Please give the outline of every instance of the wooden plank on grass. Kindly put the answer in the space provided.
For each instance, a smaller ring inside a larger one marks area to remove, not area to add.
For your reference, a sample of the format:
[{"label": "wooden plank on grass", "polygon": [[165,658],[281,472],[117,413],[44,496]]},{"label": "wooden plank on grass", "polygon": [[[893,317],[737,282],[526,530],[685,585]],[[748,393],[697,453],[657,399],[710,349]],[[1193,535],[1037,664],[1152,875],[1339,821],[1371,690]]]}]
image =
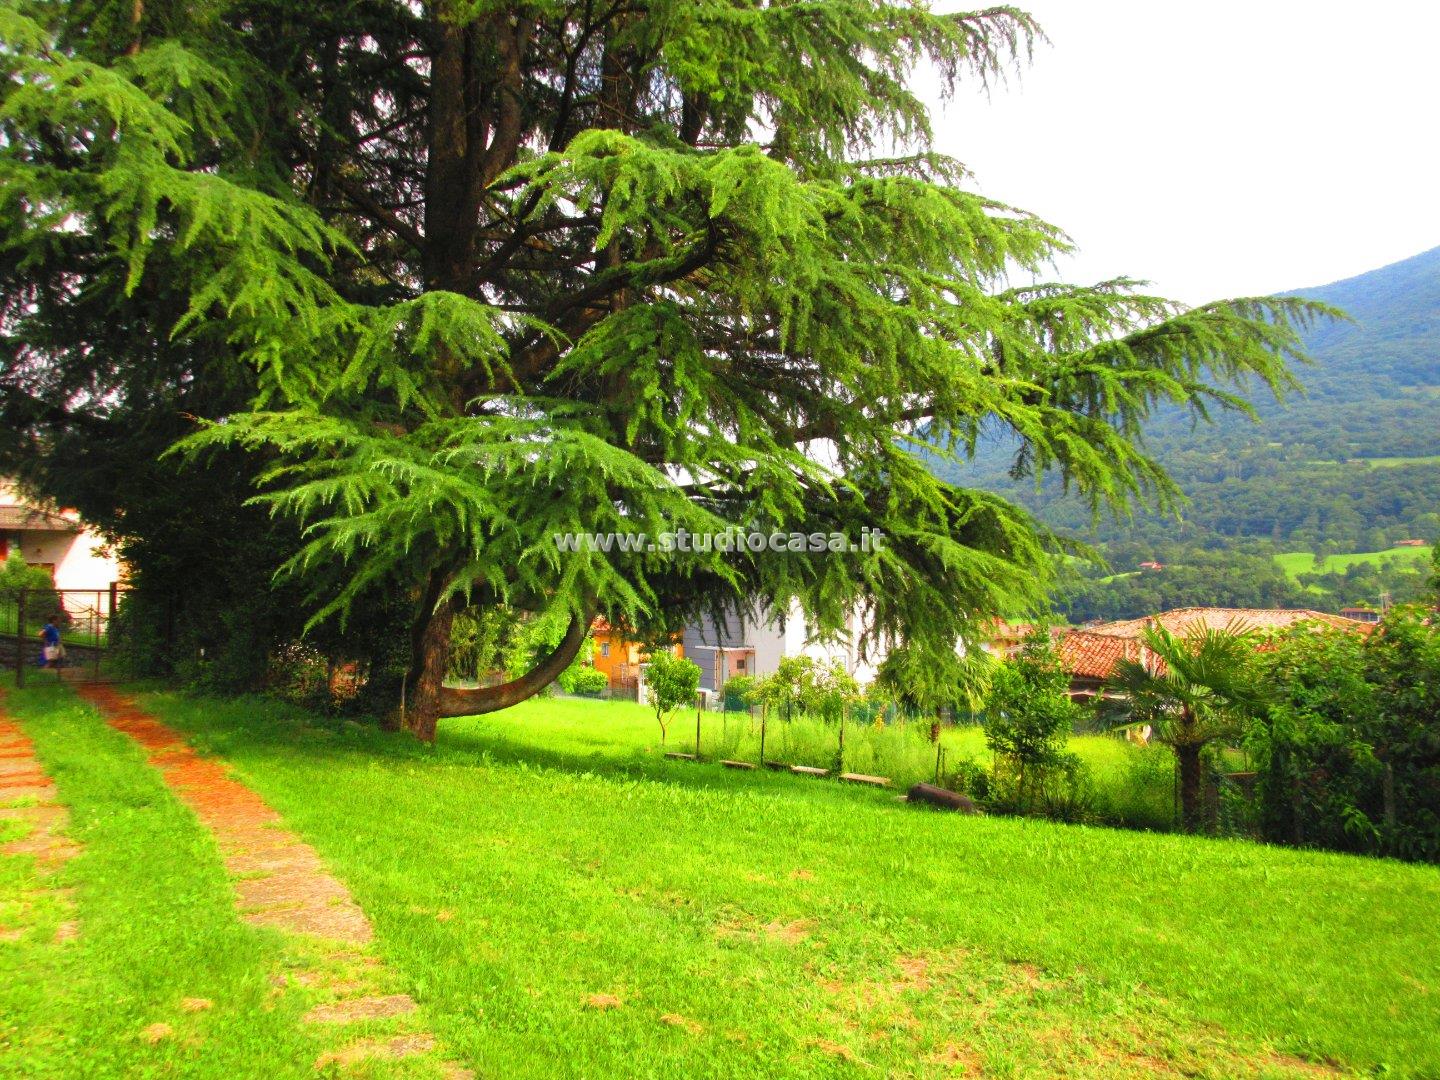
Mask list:
[{"label": "wooden plank on grass", "polygon": [[674,760],[693,761],[697,760],[694,754],[679,752],[666,752],[664,756],[668,759]]},{"label": "wooden plank on grass", "polygon": [[838,778],[842,781],[879,787],[888,787],[891,783],[890,778],[856,773],[842,773]]},{"label": "wooden plank on grass", "polygon": [[751,762],[723,759],[719,762],[725,767],[735,769],[753,770],[757,767]]},{"label": "wooden plank on grass", "polygon": [[816,777],[825,777],[829,775],[829,770],[825,769],[800,765],[791,765],[790,770],[794,774]]},{"label": "wooden plank on grass", "polygon": [[789,763],[771,760],[764,761],[765,767],[776,771],[790,771],[792,767]]}]

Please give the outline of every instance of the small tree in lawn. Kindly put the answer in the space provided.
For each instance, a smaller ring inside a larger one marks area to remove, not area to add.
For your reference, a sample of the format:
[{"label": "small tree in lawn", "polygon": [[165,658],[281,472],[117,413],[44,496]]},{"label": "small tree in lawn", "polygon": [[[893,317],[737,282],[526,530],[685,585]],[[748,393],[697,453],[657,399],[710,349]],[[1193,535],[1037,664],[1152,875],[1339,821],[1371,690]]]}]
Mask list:
[{"label": "small tree in lawn", "polygon": [[861,700],[862,693],[858,682],[841,661],[833,660],[816,667],[813,680],[813,697],[812,708],[824,721],[833,722],[841,720],[847,707]]},{"label": "small tree in lawn", "polygon": [[1172,748],[1179,766],[1182,822],[1186,831],[1195,831],[1201,823],[1202,768],[1204,751],[1212,742],[1239,739],[1266,704],[1263,678],[1257,669],[1255,632],[1239,622],[1220,629],[1198,627],[1180,637],[1157,625],[1146,629],[1141,640],[1152,656],[1141,661],[1121,660],[1108,684],[1119,694],[1108,710],[1113,722],[1150,724],[1158,741]]},{"label": "small tree in lawn", "polygon": [[812,711],[817,704],[816,671],[814,658],[804,655],[781,657],[774,672],[761,680],[756,690],[757,699],[775,711],[777,715],[787,721]]},{"label": "small tree in lawn", "polygon": [[1022,811],[1030,809],[1037,799],[1045,800],[1051,778],[1075,768],[1079,760],[1065,750],[1070,732],[1080,712],[1068,695],[1069,678],[1059,660],[1047,629],[1039,628],[1026,637],[1018,654],[997,667],[992,677],[983,726],[989,746],[1013,774],[1015,807]]},{"label": "small tree in lawn", "polygon": [[646,671],[646,683],[649,701],[653,708],[660,727],[663,745],[666,739],[669,717],[679,708],[695,701],[698,690],[701,670],[693,661],[677,657],[669,651],[659,651],[650,657]]}]

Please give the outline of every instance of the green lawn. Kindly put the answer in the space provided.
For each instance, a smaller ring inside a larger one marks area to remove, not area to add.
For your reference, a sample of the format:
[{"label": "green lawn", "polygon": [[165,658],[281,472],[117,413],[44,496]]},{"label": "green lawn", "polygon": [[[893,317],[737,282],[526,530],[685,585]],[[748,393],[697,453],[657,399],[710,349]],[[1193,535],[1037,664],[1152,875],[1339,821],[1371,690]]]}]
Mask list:
[{"label": "green lawn", "polygon": [[[108,728],[64,688],[51,685],[7,694],[6,708],[25,728],[72,815],[70,834],[84,849],[51,880],[37,877],[30,857],[0,857],[0,930],[20,931],[19,940],[0,942],[0,1076],[26,1078],[205,1076],[223,1078],[315,1078],[314,1063],[334,1034],[299,1022],[313,995],[287,984],[284,976],[302,957],[276,933],[247,926],[236,919],[232,890],[211,837],[170,793],[130,740]],[[54,943],[59,890],[72,890],[81,933],[73,941]],[[210,1005],[188,1012],[186,1000]],[[156,1024],[168,1025],[170,1032],[156,1038]]]},{"label": "green lawn", "polygon": [[[1431,548],[1403,547],[1394,547],[1382,551],[1334,555],[1327,559],[1323,568],[1324,572],[1343,572],[1353,565],[1361,563],[1378,563],[1390,559],[1396,559],[1403,563],[1412,563],[1419,567],[1428,562],[1431,556]],[[1295,580],[1302,574],[1316,572],[1316,558],[1313,553],[1303,551],[1277,554],[1274,560],[1288,576]]]},{"label": "green lawn", "polygon": [[[1299,1060],[1431,1077],[1440,1070],[1440,874],[1433,868],[1166,835],[950,815],[897,804],[890,792],[664,760],[637,707],[537,700],[498,716],[445,722],[436,748],[355,724],[316,720],[266,700],[215,701],[153,693],[151,708],[228,762],[330,861],[377,926],[376,950],[453,1057],[487,1077],[730,1076],[1287,1076],[1304,1073]],[[308,998],[273,985],[294,946],[234,919],[216,848],[130,745],[55,686],[10,694],[10,706],[57,777],[86,851],[63,871],[76,894],[83,935],[67,945],[0,943],[0,1073],[4,1076],[314,1076],[318,1034],[298,1020]],[[34,893],[19,860],[0,860],[11,896]],[[153,1047],[136,1034],[157,1020],[178,1032]],[[1095,763],[1129,750],[1106,739],[1086,747]],[[216,1008],[190,1015],[176,1010],[184,995],[213,999]],[[953,732],[957,753],[976,735]]]},{"label": "green lawn", "polygon": [[[1382,1063],[1404,1076],[1440,1072],[1440,873],[1433,868],[1176,836],[951,815],[899,805],[890,793],[780,775],[664,761],[637,708],[572,701],[535,701],[499,716],[445,722],[434,749],[350,723],[312,721],[261,699],[218,702],[157,693],[146,699],[160,715],[227,760],[331,863],[377,926],[376,949],[454,1057],[486,1077],[1304,1075],[1293,1055],[1364,1071]],[[214,848],[127,743],[51,687],[11,695],[11,703],[75,806],[85,853],[65,870],[79,888],[82,939],[67,946],[0,944],[3,1065],[10,1075],[310,1076],[318,1049],[296,1017],[304,1002],[265,996],[285,946],[227,915],[222,871]],[[133,1034],[156,1019],[174,1021],[176,998],[213,997],[216,1009],[187,1019],[186,1037],[152,1048]]]}]

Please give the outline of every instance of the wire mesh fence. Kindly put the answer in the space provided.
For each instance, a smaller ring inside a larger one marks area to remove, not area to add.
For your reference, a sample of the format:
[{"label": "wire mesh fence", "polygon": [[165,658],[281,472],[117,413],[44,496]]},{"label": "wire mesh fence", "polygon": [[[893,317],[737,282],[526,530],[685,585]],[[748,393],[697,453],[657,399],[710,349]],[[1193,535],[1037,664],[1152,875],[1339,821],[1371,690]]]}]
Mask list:
[{"label": "wire mesh fence", "polygon": [[47,677],[78,681],[104,681],[112,676],[111,651],[117,616],[125,590],[118,583],[102,589],[20,589],[0,594],[0,652],[13,673],[16,687],[23,687],[28,679]]}]

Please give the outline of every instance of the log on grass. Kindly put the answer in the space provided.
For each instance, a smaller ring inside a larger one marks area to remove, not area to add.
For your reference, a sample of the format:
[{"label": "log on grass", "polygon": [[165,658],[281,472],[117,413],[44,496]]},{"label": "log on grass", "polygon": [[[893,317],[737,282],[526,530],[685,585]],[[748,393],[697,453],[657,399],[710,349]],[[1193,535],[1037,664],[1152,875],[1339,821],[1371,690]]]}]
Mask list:
[{"label": "log on grass", "polygon": [[977,808],[972,800],[963,794],[925,783],[919,783],[910,788],[907,797],[908,801],[925,803],[970,814],[978,813]]}]

